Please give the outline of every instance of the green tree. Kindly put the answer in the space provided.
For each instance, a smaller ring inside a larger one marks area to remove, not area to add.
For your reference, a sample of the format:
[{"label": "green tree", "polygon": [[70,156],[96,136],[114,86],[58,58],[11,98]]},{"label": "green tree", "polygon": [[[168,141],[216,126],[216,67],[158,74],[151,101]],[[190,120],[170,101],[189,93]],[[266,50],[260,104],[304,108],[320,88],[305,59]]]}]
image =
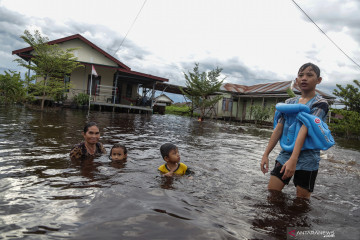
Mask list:
[{"label": "green tree", "polygon": [[0,74],[0,103],[9,104],[16,102],[20,102],[24,101],[25,97],[25,92],[24,81],[21,79],[20,72],[17,73],[17,72],[9,70],[9,72],[5,71],[5,74]]},{"label": "green tree", "polygon": [[342,103],[345,105],[347,110],[354,111],[360,113],[360,92],[359,90],[360,84],[358,80],[353,80],[356,86],[349,84],[344,88],[340,84],[336,84],[337,88],[339,88],[339,91],[338,89],[334,89],[333,94],[338,97],[342,98]]},{"label": "green tree", "polygon": [[269,107],[266,107],[258,105],[254,105],[252,106],[251,106],[250,110],[253,116],[255,123],[256,124],[265,122],[265,121],[270,119],[275,111],[275,106],[273,105]]},{"label": "green tree", "polygon": [[187,89],[179,88],[185,96],[192,101],[192,105],[191,111],[198,109],[200,110],[200,117],[203,118],[206,113],[206,109],[212,106],[220,100],[222,96],[214,94],[219,91],[224,79],[220,80],[219,79],[222,69],[217,67],[217,68],[212,70],[208,72],[199,72],[199,63],[195,63],[195,67],[193,68],[193,72],[188,71],[188,74],[184,73],[186,81],[186,85]]},{"label": "green tree", "polygon": [[80,106],[87,105],[89,102],[89,98],[90,96],[88,94],[84,93],[79,93],[78,95],[74,96],[74,103],[75,101],[77,105]]},{"label": "green tree", "polygon": [[49,45],[48,42],[48,38],[41,36],[40,32],[36,30],[33,36],[27,29],[21,37],[21,38],[33,48],[33,56],[30,66],[24,59],[16,59],[19,65],[34,71],[38,80],[36,83],[31,86],[34,90],[33,92],[42,96],[41,109],[43,109],[45,98],[48,97],[55,99],[62,95],[65,89],[71,86],[65,86],[62,82],[65,76],[69,74],[78,67],[81,66],[79,62],[76,62],[77,58],[75,58],[73,54],[74,48],[63,50],[57,44]]},{"label": "green tree", "polygon": [[334,113],[336,117],[331,117],[331,121],[329,124],[329,126],[332,132],[333,133],[340,136],[344,136],[348,138],[349,138],[353,137],[358,138],[360,134],[360,113],[354,111],[350,111],[341,109],[331,109],[332,113]]}]

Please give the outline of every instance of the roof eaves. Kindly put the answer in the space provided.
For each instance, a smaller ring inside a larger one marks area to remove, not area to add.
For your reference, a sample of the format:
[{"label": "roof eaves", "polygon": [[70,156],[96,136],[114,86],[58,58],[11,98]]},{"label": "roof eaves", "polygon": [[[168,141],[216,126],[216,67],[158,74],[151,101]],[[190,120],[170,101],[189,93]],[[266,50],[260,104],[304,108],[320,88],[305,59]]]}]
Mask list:
[{"label": "roof eaves", "polygon": [[149,78],[163,82],[168,82],[169,80],[165,78],[162,78],[160,77],[147,74],[145,74],[143,73],[130,70],[126,70],[119,68],[117,69],[120,71],[126,73],[133,74],[135,75]]},{"label": "roof eaves", "polygon": [[[80,34],[77,34],[54,40],[47,42],[51,45],[61,43],[71,40],[75,39],[79,39],[89,45],[96,50],[101,53],[106,57],[115,62],[121,67],[127,70],[131,70],[131,69],[120,61],[109,54],[96,45],[91,42]],[[15,54],[19,56],[20,56],[21,53],[28,52],[33,50],[33,47],[28,47],[24,48],[12,51],[13,56]]]}]

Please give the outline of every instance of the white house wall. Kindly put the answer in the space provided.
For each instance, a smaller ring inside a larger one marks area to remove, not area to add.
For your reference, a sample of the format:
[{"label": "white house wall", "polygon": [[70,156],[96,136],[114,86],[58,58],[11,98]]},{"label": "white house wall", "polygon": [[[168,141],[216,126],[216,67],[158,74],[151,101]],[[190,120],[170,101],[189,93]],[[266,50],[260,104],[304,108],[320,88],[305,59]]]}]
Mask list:
[{"label": "white house wall", "polygon": [[162,96],[158,96],[160,97],[157,97],[156,101],[158,102],[171,103],[172,102],[168,97]]},{"label": "white house wall", "polygon": [[[228,111],[223,111],[222,106],[223,102],[223,98],[229,98],[230,98],[231,100],[232,96],[231,94],[224,94],[222,98],[216,103],[217,115],[219,117],[230,117],[231,115],[231,109]],[[234,105],[234,102],[233,103]]]},{"label": "white house wall", "polygon": [[[88,77],[91,73],[91,65],[85,65],[84,67],[74,70],[71,75],[70,80],[73,90],[72,88],[69,94],[68,93],[68,98],[71,99],[76,95],[81,92],[82,94],[87,92]],[[97,66],[96,71],[99,76],[101,76],[100,89],[100,96],[96,96],[96,101],[103,102],[107,102],[107,99],[110,98],[112,99],[112,89],[114,78],[116,71],[115,69],[101,67]],[[133,84],[128,82],[122,82],[123,80],[119,76],[118,83],[120,88],[121,94],[120,104],[130,104],[131,102],[125,99],[127,86],[129,83],[132,87],[132,92],[131,99],[134,100],[138,97],[137,84]]]},{"label": "white house wall", "polygon": [[[61,43],[59,43],[58,46],[63,49],[76,48],[73,52],[78,61],[114,67],[118,66],[117,64],[93,48],[89,45],[78,39],[74,39]],[[85,93],[88,87],[88,77],[91,72],[91,65],[85,65],[76,69],[72,72],[70,77],[70,81],[72,88],[68,94],[68,98],[71,99],[80,92]],[[99,76],[101,76],[101,85],[113,86],[113,81],[114,75],[116,70],[111,68],[107,68],[99,66],[95,66],[96,71]],[[104,92],[100,87],[100,94],[109,94]],[[106,101],[106,99],[97,99],[99,100]],[[36,79],[40,80],[41,78]]]},{"label": "white house wall", "polygon": [[74,39],[61,43],[57,44],[63,49],[76,48],[78,48],[72,52],[77,57],[78,61],[97,64],[116,67],[118,64],[106,57],[101,53],[79,39]]},{"label": "white house wall", "polygon": [[70,76],[70,82],[72,86],[72,88],[69,93],[68,96],[68,98],[72,99],[73,97],[79,93],[85,93],[85,92],[87,89],[87,77],[88,75],[86,70],[85,67],[80,67],[82,68],[78,68],[73,71]]},{"label": "white house wall", "polygon": [[238,109],[237,111],[238,107],[238,102],[234,100],[233,99],[232,110],[232,117],[236,117],[238,113]]},{"label": "white house wall", "polygon": [[138,93],[137,84],[133,84],[128,82],[121,82],[121,78],[118,79],[118,83],[121,87],[120,86],[121,95],[120,104],[129,104],[134,103],[129,101],[125,98],[126,96],[126,92],[127,86],[129,83],[132,87],[132,89],[131,100],[135,101],[137,98],[139,94]]},{"label": "white house wall", "polygon": [[[75,94],[76,95],[81,92],[84,93],[87,91],[88,87],[88,78],[91,73],[91,67],[90,65],[86,65],[84,66],[76,69],[71,73],[70,80],[71,85],[72,83],[72,88],[73,88],[68,95],[68,98],[73,98]],[[99,76],[101,76],[101,80],[100,84],[103,85],[112,87],[113,85],[113,80],[115,72],[115,69],[99,67],[96,67],[96,71]],[[111,91],[109,88],[101,88],[100,86],[100,99],[96,100],[102,101],[106,101],[106,98],[112,97],[110,96],[106,96],[104,95],[109,95]]]},{"label": "white house wall", "polygon": [[[252,97],[241,96],[240,101],[235,98],[233,98],[232,108],[232,112],[230,111],[223,111],[222,107],[223,99],[223,98],[218,101],[215,106],[217,113],[217,118],[229,117],[234,118],[238,120],[254,120],[253,114],[251,112],[251,106],[254,105],[261,106],[265,103],[265,108],[271,108],[271,107],[276,105],[277,101],[278,101],[277,98],[271,97],[266,98],[258,97],[250,98]],[[223,94],[224,98],[231,98],[231,94]],[[271,121],[274,115],[274,113],[273,112],[268,120],[269,121]],[[244,103],[245,105],[245,114],[243,119]],[[209,113],[206,117],[211,117]],[[246,101],[246,103],[243,102]],[[211,116],[214,117],[216,116]]]}]

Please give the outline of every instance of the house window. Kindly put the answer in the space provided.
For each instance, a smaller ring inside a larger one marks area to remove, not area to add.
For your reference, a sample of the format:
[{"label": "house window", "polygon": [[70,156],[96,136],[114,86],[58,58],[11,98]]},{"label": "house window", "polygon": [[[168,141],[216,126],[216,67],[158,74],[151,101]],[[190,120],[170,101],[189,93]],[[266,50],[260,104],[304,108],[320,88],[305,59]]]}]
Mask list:
[{"label": "house window", "polygon": [[224,111],[231,111],[232,107],[232,99],[230,98],[223,98],[222,109]]},{"label": "house window", "polygon": [[89,73],[88,78],[88,83],[87,90],[87,94],[90,94],[89,90],[91,84],[91,95],[94,95],[99,96],[100,92],[101,76],[92,76],[92,82],[91,80],[91,76]]},{"label": "house window", "polygon": [[126,98],[131,98],[132,96],[132,85],[131,84],[127,84],[126,91]]},{"label": "house window", "polygon": [[70,75],[65,75],[64,78],[64,82],[65,92],[69,92],[69,88],[68,87],[70,83]]}]

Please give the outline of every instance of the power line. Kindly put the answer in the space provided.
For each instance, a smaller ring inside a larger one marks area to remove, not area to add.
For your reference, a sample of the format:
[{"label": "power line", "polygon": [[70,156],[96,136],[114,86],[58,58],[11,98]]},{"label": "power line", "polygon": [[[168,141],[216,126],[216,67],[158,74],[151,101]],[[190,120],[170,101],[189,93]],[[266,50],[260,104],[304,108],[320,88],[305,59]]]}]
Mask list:
[{"label": "power line", "polygon": [[339,49],[342,53],[356,65],[360,68],[360,65],[356,62],[340,48],[326,33],[318,26],[304,10],[294,1],[296,0],[292,0],[292,1],[306,16],[324,35]]},{"label": "power line", "polygon": [[118,52],[124,42],[127,37],[127,36],[135,23],[143,8],[147,0],[144,0],[143,4],[140,9],[137,15],[131,25],[125,36],[117,49],[112,55],[113,56]]}]

